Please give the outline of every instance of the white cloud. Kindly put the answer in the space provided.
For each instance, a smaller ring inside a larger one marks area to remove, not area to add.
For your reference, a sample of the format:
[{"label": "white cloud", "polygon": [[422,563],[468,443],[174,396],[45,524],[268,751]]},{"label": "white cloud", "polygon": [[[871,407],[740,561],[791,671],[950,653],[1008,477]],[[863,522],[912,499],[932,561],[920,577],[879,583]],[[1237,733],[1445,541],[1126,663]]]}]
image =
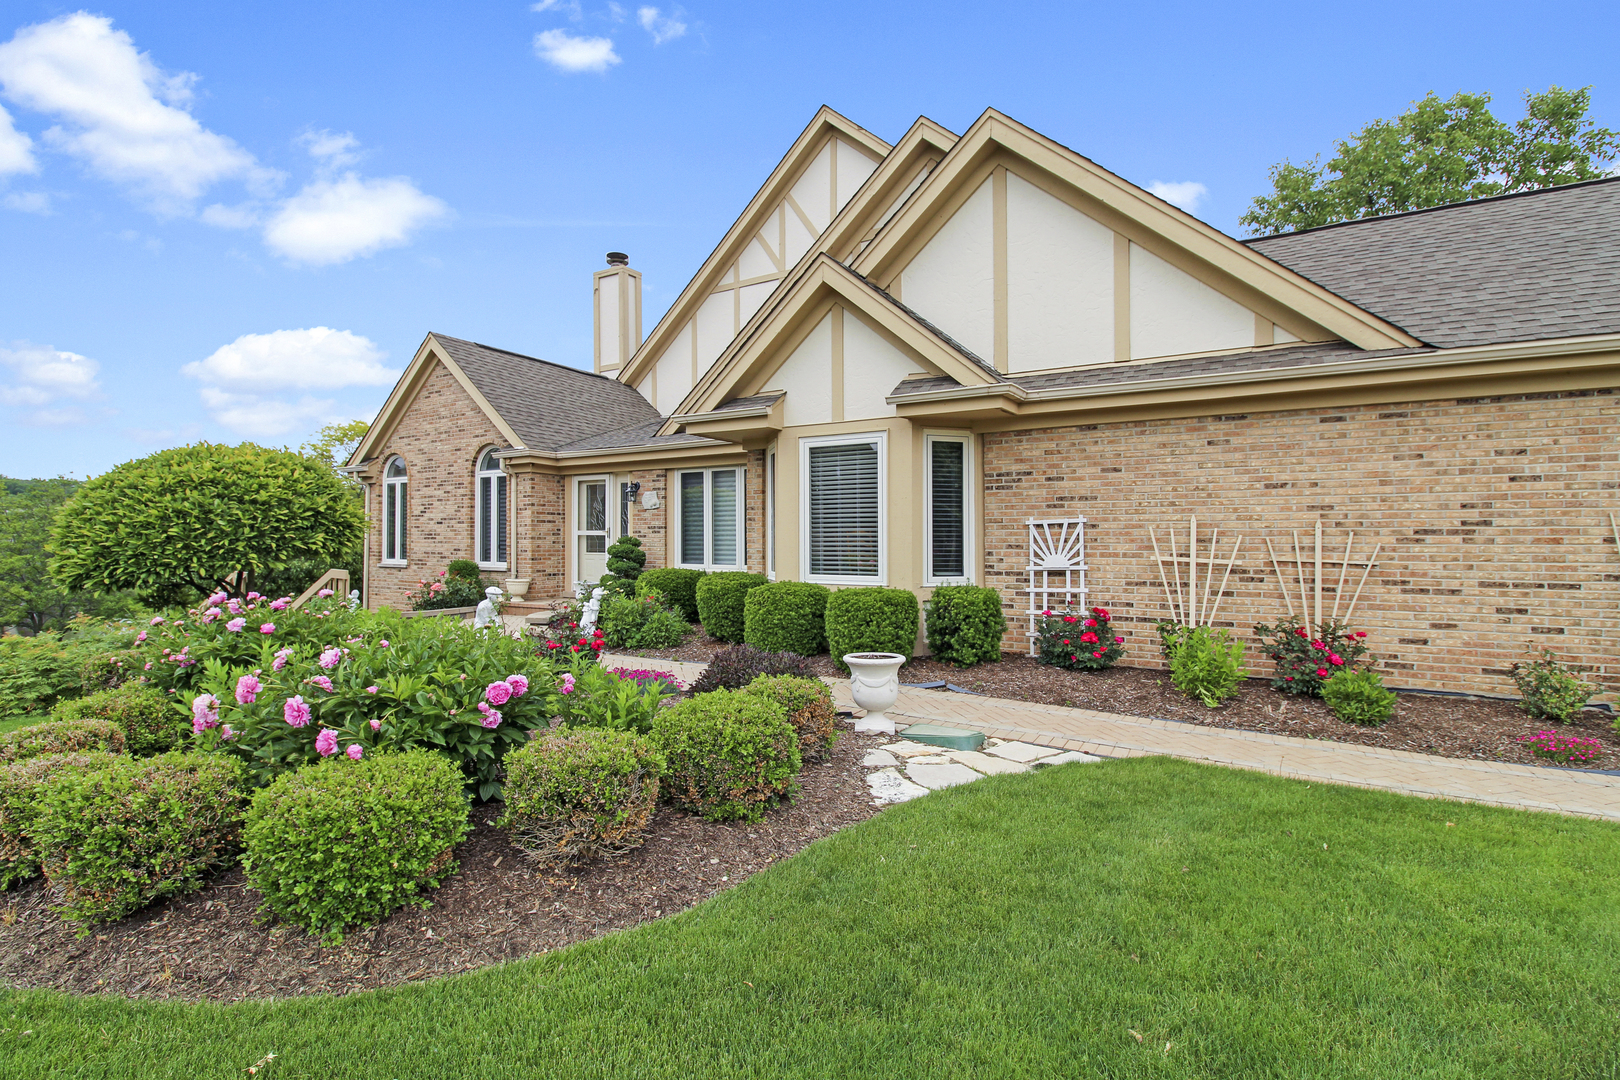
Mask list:
[{"label": "white cloud", "polygon": [[217,181],[239,177],[263,192],[273,187],[278,175],[258,165],[253,156],[230,139],[205,129],[187,110],[196,76],[188,73],[165,76],[147,54],[138,52],[127,32],[113,30],[111,19],[80,12],[21,29],[0,48],[0,84],[10,101],[64,121],[44,132],[45,142],[85,161],[94,171],[115,182],[129,185],[159,213],[187,213],[193,201]]},{"label": "white cloud", "polygon": [[1147,185],[1148,192],[1190,213],[1195,213],[1202,200],[1207,193],[1207,187],[1200,182],[1190,181],[1167,182],[1156,180]]},{"label": "white cloud", "polygon": [[226,206],[222,204],[211,204],[200,213],[199,218],[203,223],[222,228],[237,229],[249,228],[259,223],[261,215],[257,206],[250,202],[234,206]]},{"label": "white cloud", "polygon": [[687,32],[687,25],[682,21],[683,11],[678,7],[667,17],[661,16],[659,7],[644,6],[639,8],[637,13],[640,24],[653,38],[655,46],[682,36]]},{"label": "white cloud", "polygon": [[445,203],[422,192],[407,178],[365,179],[350,171],[337,179],[314,181],[284,203],[265,226],[264,241],[272,250],[296,262],[320,265],[339,263],[407,242],[412,232],[447,213]]},{"label": "white cloud", "polygon": [[534,48],[538,57],[564,72],[605,72],[610,66],[620,63],[620,57],[615,53],[612,39],[599,37],[576,37],[562,30],[553,29],[539,33],[534,38]]},{"label": "white cloud", "polygon": [[337,134],[324,129],[319,131],[307,131],[297,139],[324,168],[335,169],[356,163],[360,157],[358,151],[359,141],[350,133]]},{"label": "white cloud", "polygon": [[539,0],[533,3],[530,10],[536,13],[542,13],[552,11],[569,15],[573,19],[580,19],[582,14],[580,3],[576,0]]},{"label": "white cloud", "polygon": [[4,108],[0,108],[0,175],[36,172],[37,164],[32,153],[32,141],[27,134],[16,130],[11,116]]},{"label": "white cloud", "polygon": [[365,336],[324,327],[279,331],[262,334],[245,334],[201,360],[183,365],[180,372],[215,387],[236,391],[285,389],[317,389],[330,390],[352,386],[390,385],[398,378],[398,372],[383,365],[386,354]]},{"label": "white cloud", "polygon": [[244,437],[266,439],[343,418],[336,412],[336,401],[305,396],[294,402],[251,394],[238,394],[203,386],[200,395],[212,419]]},{"label": "white cloud", "polygon": [[51,213],[50,200],[48,195],[40,192],[15,192],[9,193],[0,199],[0,203],[9,209],[43,215]]},{"label": "white cloud", "polygon": [[29,425],[59,425],[80,422],[84,416],[75,408],[46,408],[63,399],[85,400],[97,396],[100,390],[98,362],[81,355],[19,340],[0,348],[0,404],[14,406],[23,410],[15,419]]}]

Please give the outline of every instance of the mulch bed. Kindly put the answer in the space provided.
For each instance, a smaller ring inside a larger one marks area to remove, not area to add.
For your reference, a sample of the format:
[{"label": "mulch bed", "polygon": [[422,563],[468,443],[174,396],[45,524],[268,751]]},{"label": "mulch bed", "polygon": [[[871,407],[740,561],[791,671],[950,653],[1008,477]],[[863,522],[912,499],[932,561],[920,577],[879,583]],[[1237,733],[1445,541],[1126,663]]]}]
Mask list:
[{"label": "mulch bed", "polygon": [[417,981],[537,954],[684,910],[823,837],[877,814],[859,762],[866,751],[892,738],[855,734],[845,728],[827,761],[803,769],[801,797],[757,824],[713,824],[686,813],[661,808],[648,843],[626,856],[573,869],[541,872],[492,825],[499,805],[474,808],[474,830],[457,851],[461,869],[430,896],[432,907],[404,909],[373,928],[352,932],[340,946],[326,947],[299,929],[255,916],[260,900],[237,869],[222,875],[198,892],[100,927],[85,941],[49,909],[49,892],[38,878],[12,894],[0,894],[0,985],[148,998],[225,1001],[315,993],[342,993]]},{"label": "mulch bed", "polygon": [[[1025,655],[1008,655],[998,662],[960,669],[928,658],[915,659],[900,670],[901,683],[917,684],[942,681],[994,697],[1194,723],[1200,725],[1323,739],[1451,757],[1541,765],[1554,764],[1534,756],[1518,738],[1554,726],[1562,734],[1596,738],[1605,745],[1605,755],[1590,765],[1567,768],[1620,769],[1620,737],[1610,713],[1588,709],[1557,725],[1533,719],[1513,702],[1488,698],[1401,693],[1393,718],[1382,727],[1368,728],[1339,721],[1321,700],[1273,692],[1266,680],[1248,679],[1234,699],[1213,710],[1186,698],[1174,687],[1166,671],[1121,666],[1095,673],[1071,672],[1039,664]],[[703,662],[728,645],[698,630],[677,649],[640,651],[647,657]],[[830,655],[810,658],[814,674],[839,676]]]}]

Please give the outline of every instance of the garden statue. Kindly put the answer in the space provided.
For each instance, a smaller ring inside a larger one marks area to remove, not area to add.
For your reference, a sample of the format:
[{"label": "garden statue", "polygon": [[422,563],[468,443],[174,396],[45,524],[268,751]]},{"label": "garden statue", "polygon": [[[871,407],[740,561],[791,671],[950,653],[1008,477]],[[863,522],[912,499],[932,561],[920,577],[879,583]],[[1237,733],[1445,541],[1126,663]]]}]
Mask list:
[{"label": "garden statue", "polygon": [[350,592],[348,596],[347,605],[351,611],[359,609],[361,601],[361,595],[359,590],[355,589]]},{"label": "garden statue", "polygon": [[478,604],[476,610],[474,618],[474,627],[481,628],[494,624],[498,618],[497,611],[497,606],[503,595],[502,590],[496,586],[491,586],[485,589],[486,599]]},{"label": "garden statue", "polygon": [[584,606],[579,629],[582,636],[588,637],[596,624],[600,610],[603,595],[605,590],[600,586],[592,590],[590,598]]}]

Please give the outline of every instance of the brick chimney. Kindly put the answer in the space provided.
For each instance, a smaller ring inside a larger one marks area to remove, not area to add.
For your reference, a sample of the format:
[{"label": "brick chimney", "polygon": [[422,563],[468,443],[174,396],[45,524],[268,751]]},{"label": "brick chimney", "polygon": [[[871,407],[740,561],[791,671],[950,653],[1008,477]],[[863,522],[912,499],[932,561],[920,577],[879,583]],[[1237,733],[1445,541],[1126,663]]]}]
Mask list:
[{"label": "brick chimney", "polygon": [[595,272],[593,276],[593,305],[595,325],[594,348],[595,371],[601,374],[614,375],[627,363],[642,341],[641,312],[641,274],[628,265],[628,256],[621,252],[607,252],[607,269]]}]

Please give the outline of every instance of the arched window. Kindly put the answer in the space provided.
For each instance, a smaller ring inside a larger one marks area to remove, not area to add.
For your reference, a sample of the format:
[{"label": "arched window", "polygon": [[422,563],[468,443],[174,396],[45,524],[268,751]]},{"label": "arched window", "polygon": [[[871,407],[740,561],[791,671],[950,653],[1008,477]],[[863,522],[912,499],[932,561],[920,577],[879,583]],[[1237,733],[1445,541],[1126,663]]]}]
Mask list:
[{"label": "arched window", "polygon": [[508,504],[507,477],[495,450],[491,449],[483,454],[479,460],[476,473],[475,552],[477,563],[484,569],[503,570],[507,568]]},{"label": "arched window", "polygon": [[402,565],[406,564],[407,470],[403,459],[394,456],[388,463],[385,470],[383,489],[383,564]]}]

